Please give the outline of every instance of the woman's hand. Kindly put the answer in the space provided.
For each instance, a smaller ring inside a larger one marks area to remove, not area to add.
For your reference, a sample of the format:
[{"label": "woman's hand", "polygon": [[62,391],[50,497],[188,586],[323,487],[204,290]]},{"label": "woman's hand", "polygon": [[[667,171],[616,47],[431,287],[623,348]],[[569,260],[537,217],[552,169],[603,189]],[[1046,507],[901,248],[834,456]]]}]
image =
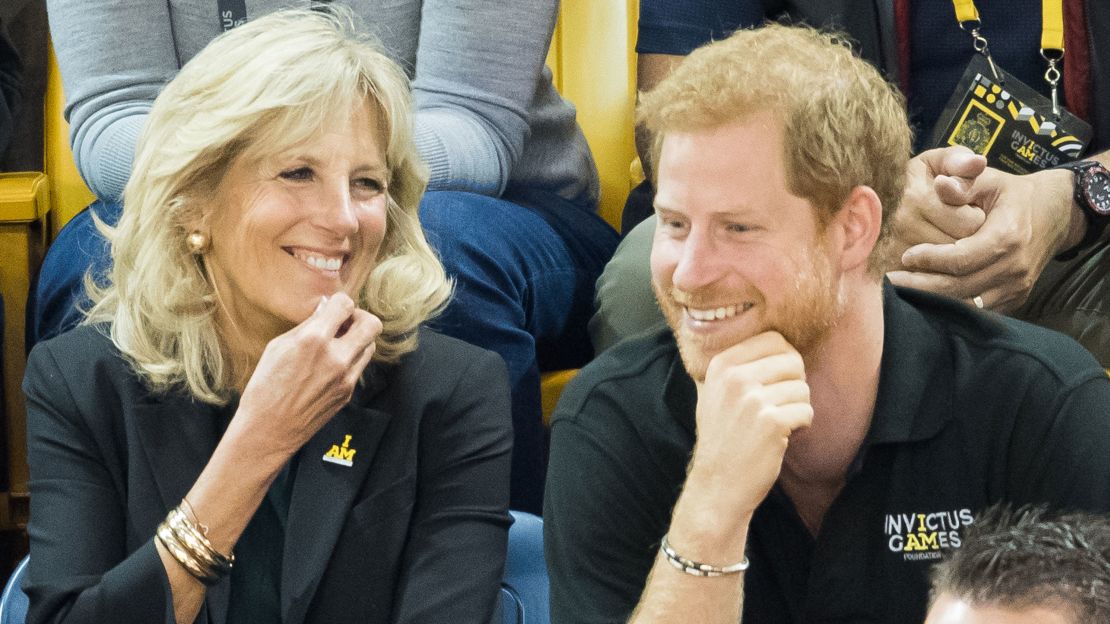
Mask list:
[{"label": "woman's hand", "polygon": [[284,455],[286,460],[304,444],[350,400],[354,388],[374,353],[375,341],[382,331],[382,323],[377,317],[356,307],[350,296],[338,292],[329,299],[323,299],[311,316],[296,327],[272,340],[266,347],[242,395],[239,407],[231,426],[248,426],[259,446]]},{"label": "woman's hand", "polygon": [[[242,395],[238,409],[208,464],[186,497],[199,520],[208,527],[207,537],[218,552],[230,553],[274,479],[292,455],[329,421],[350,399],[355,386],[374,353],[375,341],[383,329],[380,319],[358,308],[347,294],[339,293],[323,300],[310,317],[290,331],[269,341]],[[169,576],[177,622],[193,622],[205,597],[205,587],[185,571],[160,544],[155,544]]]}]

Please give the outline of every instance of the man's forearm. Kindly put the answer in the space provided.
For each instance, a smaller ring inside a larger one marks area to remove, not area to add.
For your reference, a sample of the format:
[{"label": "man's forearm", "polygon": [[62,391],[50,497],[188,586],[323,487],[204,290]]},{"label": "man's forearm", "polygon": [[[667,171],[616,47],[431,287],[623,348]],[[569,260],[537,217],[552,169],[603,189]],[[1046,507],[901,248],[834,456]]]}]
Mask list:
[{"label": "man's forearm", "polygon": [[735,624],[740,621],[743,601],[743,573],[716,577],[698,577],[689,575],[672,567],[660,553],[656,559],[640,602],[629,621],[632,624],[686,624],[693,622],[708,624]]},{"label": "man's forearm", "polygon": [[[646,92],[651,90],[670,74],[685,57],[680,55],[658,54],[639,54],[637,61],[637,92]],[[652,137],[650,132],[638,123],[635,128],[635,145],[645,176],[650,180],[652,175],[650,163],[652,144]]]},{"label": "man's forearm", "polygon": [[[696,576],[675,568],[660,551],[657,556],[640,601],[629,622],[636,624],[675,624],[693,622],[708,624],[737,624],[742,613],[744,572],[712,577]],[[743,560],[751,514],[734,515],[723,511],[720,498],[710,494],[708,489],[687,482],[687,488],[676,504],[668,534],[670,547],[685,558],[721,567]]]},{"label": "man's forearm", "polygon": [[[803,358],[781,334],[768,330],[739,342],[714,355],[697,389],[696,424],[698,435],[681,495],[675,505],[667,535],[672,555],[658,554],[632,622],[639,624],[675,624],[689,622],[735,624],[742,614],[745,553],[750,525],[755,512],[777,481],[791,434],[812,425],[813,415]],[[671,564],[670,558],[690,567],[690,561],[716,568],[720,576],[695,575]],[[743,478],[737,479],[737,458],[744,458]]]},{"label": "man's forearm", "polygon": [[[707,624],[735,624],[741,620],[744,572],[712,577],[694,576],[674,567],[661,552],[657,556],[640,601],[630,620],[630,624],[685,624],[691,622]],[[690,537],[690,533],[683,532],[675,523],[667,539],[676,552],[688,558],[721,566],[743,560],[743,544],[746,540],[746,529],[727,539],[704,537],[699,539]],[[722,553],[739,551],[740,555],[723,555]],[[736,559],[722,560],[725,556],[734,556]]]}]

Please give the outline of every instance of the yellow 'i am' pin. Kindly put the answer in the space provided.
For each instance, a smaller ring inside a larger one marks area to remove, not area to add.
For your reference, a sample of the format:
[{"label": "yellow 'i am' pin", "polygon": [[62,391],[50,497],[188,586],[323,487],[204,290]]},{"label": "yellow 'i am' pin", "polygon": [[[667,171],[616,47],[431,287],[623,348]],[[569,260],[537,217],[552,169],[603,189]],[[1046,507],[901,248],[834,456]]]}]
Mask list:
[{"label": "yellow 'i am' pin", "polygon": [[349,446],[353,435],[346,435],[342,444],[333,444],[327,453],[323,454],[322,461],[329,462],[348,467],[352,467],[354,457],[356,453],[356,449]]}]

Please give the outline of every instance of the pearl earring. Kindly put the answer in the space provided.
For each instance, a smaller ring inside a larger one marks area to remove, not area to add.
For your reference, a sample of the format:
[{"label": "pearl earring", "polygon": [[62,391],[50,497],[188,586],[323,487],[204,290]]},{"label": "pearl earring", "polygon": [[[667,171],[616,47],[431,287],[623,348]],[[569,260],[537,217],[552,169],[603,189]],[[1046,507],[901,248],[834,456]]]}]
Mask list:
[{"label": "pearl earring", "polygon": [[190,252],[195,255],[201,254],[207,251],[209,244],[209,239],[207,235],[198,230],[195,230],[187,235],[186,240],[187,246]]}]

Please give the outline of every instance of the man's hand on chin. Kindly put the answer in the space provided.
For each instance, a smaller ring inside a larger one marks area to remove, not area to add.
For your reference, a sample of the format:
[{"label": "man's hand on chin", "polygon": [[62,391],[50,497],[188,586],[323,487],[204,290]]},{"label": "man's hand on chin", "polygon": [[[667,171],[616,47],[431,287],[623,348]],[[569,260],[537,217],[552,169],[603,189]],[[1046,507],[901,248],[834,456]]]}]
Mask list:
[{"label": "man's hand on chin", "polygon": [[[768,331],[749,338],[714,356],[709,365],[704,382],[698,385],[697,438],[683,494],[676,509],[675,525],[686,524],[683,512],[688,509],[692,516],[688,527],[703,535],[707,532],[727,537],[745,534],[747,520],[765,497],[778,477],[791,432],[810,425],[813,415],[802,357],[780,333]],[[681,534],[682,527],[673,526],[671,531]]]}]

